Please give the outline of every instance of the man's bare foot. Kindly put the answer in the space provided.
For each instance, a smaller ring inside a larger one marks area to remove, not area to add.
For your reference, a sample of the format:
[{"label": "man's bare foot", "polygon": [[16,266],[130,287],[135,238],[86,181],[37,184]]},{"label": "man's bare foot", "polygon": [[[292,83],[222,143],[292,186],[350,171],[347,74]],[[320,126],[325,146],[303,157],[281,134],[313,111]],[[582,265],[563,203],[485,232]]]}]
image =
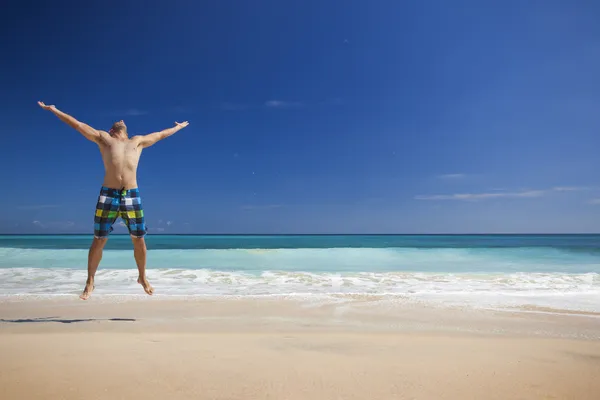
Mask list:
[{"label": "man's bare foot", "polygon": [[93,281],[89,281],[87,282],[83,292],[80,296],[81,299],[83,300],[87,300],[91,295],[95,287],[94,283]]},{"label": "man's bare foot", "polygon": [[138,283],[142,285],[143,288],[147,294],[152,295],[154,290],[152,286],[151,286],[146,278],[139,277],[137,281]]}]

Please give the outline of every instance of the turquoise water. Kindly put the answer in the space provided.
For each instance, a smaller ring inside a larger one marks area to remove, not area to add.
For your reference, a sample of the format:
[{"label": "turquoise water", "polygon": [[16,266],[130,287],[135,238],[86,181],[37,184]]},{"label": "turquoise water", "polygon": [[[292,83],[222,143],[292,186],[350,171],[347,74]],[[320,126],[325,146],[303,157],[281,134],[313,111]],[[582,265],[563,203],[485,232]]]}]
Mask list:
[{"label": "turquoise water", "polygon": [[[149,249],[253,249],[257,248],[270,249],[287,248],[291,249],[302,248],[480,248],[551,248],[600,254],[600,235],[148,235],[146,239]],[[73,249],[87,249],[91,241],[91,235],[0,235],[0,248]],[[106,249],[130,249],[132,244],[128,235],[112,235],[107,245]]]},{"label": "turquoise water", "polygon": [[[380,235],[217,236],[149,235],[147,239],[148,249],[148,275],[156,287],[158,295],[215,296],[256,296],[291,295],[315,298],[331,296],[380,295],[409,300],[441,302],[447,304],[490,306],[512,306],[533,305],[600,311],[600,235],[442,235],[432,236]],[[79,293],[86,274],[87,250],[92,238],[88,235],[40,236],[6,236],[0,236],[0,294],[7,296],[37,296],[70,295]],[[107,245],[97,278],[97,295],[138,295],[139,289],[135,282],[137,275],[129,237],[113,235]]]}]

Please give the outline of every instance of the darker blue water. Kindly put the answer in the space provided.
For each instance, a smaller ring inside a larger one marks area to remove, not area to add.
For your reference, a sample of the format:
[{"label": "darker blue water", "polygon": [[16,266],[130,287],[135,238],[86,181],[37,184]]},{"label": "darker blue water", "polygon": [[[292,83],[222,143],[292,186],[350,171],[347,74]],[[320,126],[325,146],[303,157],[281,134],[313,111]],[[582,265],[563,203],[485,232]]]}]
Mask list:
[{"label": "darker blue water", "polygon": [[[600,254],[600,235],[147,235],[147,244],[149,249],[247,249],[350,248],[412,248],[421,249],[534,248],[551,248],[569,251]],[[90,235],[0,235],[0,248],[41,249],[88,249],[92,239]],[[126,235],[112,235],[105,249],[123,250],[132,248],[130,238]]]}]

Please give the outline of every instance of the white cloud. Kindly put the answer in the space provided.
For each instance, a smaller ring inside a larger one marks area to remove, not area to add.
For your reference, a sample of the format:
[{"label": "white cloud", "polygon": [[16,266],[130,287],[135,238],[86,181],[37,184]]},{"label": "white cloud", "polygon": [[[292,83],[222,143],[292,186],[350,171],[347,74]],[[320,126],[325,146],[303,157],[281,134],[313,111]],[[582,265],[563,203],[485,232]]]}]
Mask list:
[{"label": "white cloud", "polygon": [[[499,198],[531,198],[540,197],[553,192],[570,192],[590,190],[592,189],[590,187],[580,186],[558,186],[550,189],[538,190],[506,191],[502,189],[490,189],[493,191],[478,193],[460,193],[450,194],[428,195],[419,195],[415,196],[415,199],[420,200],[448,200],[471,201]],[[461,174],[452,174],[456,176]]]},{"label": "white cloud", "polygon": [[546,192],[542,190],[528,190],[530,191],[510,192],[498,192],[476,193],[463,193],[443,195],[423,195],[415,196],[415,199],[420,200],[450,200],[473,201],[497,198],[531,198],[543,196]]},{"label": "white cloud", "polygon": [[[288,101],[276,99],[272,99],[264,102],[262,105],[254,103],[252,104],[237,103],[231,102],[223,102],[219,105],[221,109],[227,111],[256,110],[264,107],[272,109],[283,109],[298,108],[306,106],[308,104],[297,101]],[[322,106],[336,106],[344,103],[343,99],[339,98],[335,98],[315,103],[313,105]]]},{"label": "white cloud", "polygon": [[163,227],[164,230],[164,226],[165,224],[167,227],[173,224],[173,221],[167,220],[166,221],[161,219],[159,219],[156,225],[161,226]]},{"label": "white cloud", "polygon": [[600,205],[600,198],[594,198],[596,199],[592,199],[587,203],[594,205]]},{"label": "white cloud", "polygon": [[577,191],[583,191],[591,189],[588,187],[570,186],[566,186],[564,187],[555,187],[551,190],[562,192]]},{"label": "white cloud", "polygon": [[302,105],[302,103],[296,102],[291,102],[279,100],[270,100],[266,102],[265,101],[265,106],[269,108],[287,108],[298,107]]},{"label": "white cloud", "polygon": [[438,175],[438,178],[441,179],[450,179],[448,180],[457,179],[461,179],[466,177],[466,174],[460,173],[454,173],[450,174],[446,174]]},{"label": "white cloud", "polygon": [[241,207],[242,209],[247,210],[253,210],[268,209],[272,209],[279,208],[283,207],[283,205],[275,204],[272,204],[268,205],[245,205]]},{"label": "white cloud", "polygon": [[38,220],[33,220],[32,224],[44,229],[48,228],[51,229],[55,229],[68,228],[73,226],[76,224],[72,221],[56,221],[46,222],[42,223],[42,222]]},{"label": "white cloud", "polygon": [[133,108],[133,109],[126,110],[123,114],[126,116],[139,116],[146,115],[149,113],[146,111],[137,109]]}]

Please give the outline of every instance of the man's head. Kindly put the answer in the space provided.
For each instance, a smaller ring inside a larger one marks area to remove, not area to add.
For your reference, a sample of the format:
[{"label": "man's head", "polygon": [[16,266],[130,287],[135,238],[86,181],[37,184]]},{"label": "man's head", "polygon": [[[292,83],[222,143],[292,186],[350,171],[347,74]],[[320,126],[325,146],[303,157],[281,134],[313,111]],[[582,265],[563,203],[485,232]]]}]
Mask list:
[{"label": "man's head", "polygon": [[112,136],[123,136],[127,137],[127,127],[123,120],[114,123],[109,132]]}]

